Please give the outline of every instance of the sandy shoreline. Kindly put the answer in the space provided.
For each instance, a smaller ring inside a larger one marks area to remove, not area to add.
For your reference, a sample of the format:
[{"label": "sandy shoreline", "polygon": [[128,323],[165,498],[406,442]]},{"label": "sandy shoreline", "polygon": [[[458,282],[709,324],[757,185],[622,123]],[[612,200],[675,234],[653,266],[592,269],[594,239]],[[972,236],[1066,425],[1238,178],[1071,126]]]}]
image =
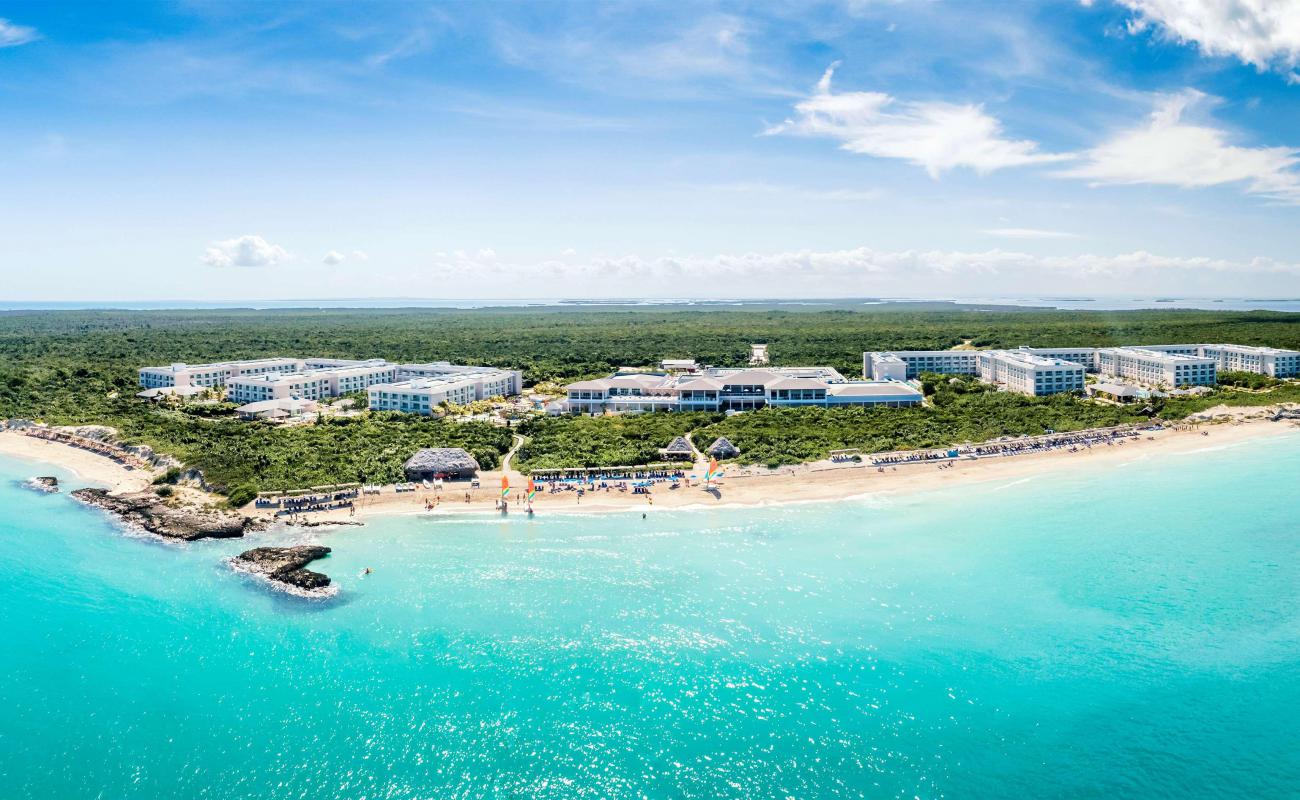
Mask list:
[{"label": "sandy shoreline", "polygon": [[[649,496],[614,491],[589,493],[579,500],[576,492],[546,493],[540,490],[534,502],[535,514],[639,512],[776,505],[833,501],[870,493],[923,491],[987,481],[1009,480],[1077,466],[1095,467],[1236,444],[1256,438],[1300,431],[1300,426],[1289,422],[1252,421],[1233,424],[1207,425],[1193,431],[1169,429],[1143,433],[1141,437],[1110,446],[1100,445],[1074,453],[1062,449],[1039,453],[958,461],[940,470],[934,463],[902,464],[879,473],[872,465],[830,465],[826,462],[782,468],[765,475],[738,475],[726,478],[715,493],[696,486],[671,490],[659,484]],[[439,516],[461,513],[492,514],[500,491],[501,472],[486,472],[481,475],[481,489],[469,490],[462,485],[450,485],[440,493],[424,489],[398,495],[389,488],[380,496],[367,496],[358,502],[353,516],[344,510],[309,515],[312,521],[359,520],[394,514]],[[525,477],[511,471],[511,517],[523,517],[523,506],[516,504],[527,482]],[[440,497],[439,505],[426,511],[426,503]],[[472,501],[464,502],[468,490]]]},{"label": "sandy shoreline", "polygon": [[[1300,424],[1255,419],[1233,423],[1205,425],[1196,430],[1164,430],[1147,432],[1122,444],[1100,445],[1074,453],[1064,449],[1018,455],[955,461],[941,469],[933,462],[904,463],[881,472],[869,464],[832,464],[824,462],[779,468],[769,474],[728,476],[714,492],[685,485],[675,491],[658,484],[650,496],[613,491],[589,492],[580,499],[576,492],[538,493],[533,505],[536,513],[604,513],[742,507],[834,501],[865,494],[923,491],[988,481],[1012,480],[1076,466],[1093,468],[1210,448],[1217,449],[1261,437],[1300,431]],[[362,497],[353,514],[344,510],[306,515],[303,520],[318,524],[344,520],[361,521],[383,516],[421,514],[435,516],[495,513],[502,473],[484,472],[479,489],[471,490],[464,484],[450,484],[440,492],[422,489],[397,495],[390,486],[380,495]],[[127,468],[107,458],[66,445],[28,437],[14,432],[0,432],[0,454],[57,466],[117,493],[139,491],[148,487],[152,475]],[[511,486],[511,515],[524,517],[521,499],[528,478],[513,471],[508,474]],[[245,513],[288,523],[290,519],[248,506]],[[426,510],[426,502],[439,501],[434,510]]]},{"label": "sandy shoreline", "polygon": [[139,491],[149,487],[154,473],[130,469],[106,457],[64,444],[24,435],[15,431],[0,431],[0,455],[33,462],[33,475],[40,471],[39,464],[51,465],[72,473],[81,481],[99,488],[106,488],[115,494]]}]

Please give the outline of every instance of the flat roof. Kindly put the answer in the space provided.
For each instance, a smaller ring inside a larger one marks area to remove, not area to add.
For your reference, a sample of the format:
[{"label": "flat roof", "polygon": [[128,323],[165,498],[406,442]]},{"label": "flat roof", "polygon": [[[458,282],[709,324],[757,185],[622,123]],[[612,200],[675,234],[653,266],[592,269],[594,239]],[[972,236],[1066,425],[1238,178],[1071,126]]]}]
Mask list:
[{"label": "flat roof", "polygon": [[827,395],[839,397],[891,396],[900,395],[920,398],[922,394],[919,390],[907,384],[897,381],[858,381],[827,385]]}]

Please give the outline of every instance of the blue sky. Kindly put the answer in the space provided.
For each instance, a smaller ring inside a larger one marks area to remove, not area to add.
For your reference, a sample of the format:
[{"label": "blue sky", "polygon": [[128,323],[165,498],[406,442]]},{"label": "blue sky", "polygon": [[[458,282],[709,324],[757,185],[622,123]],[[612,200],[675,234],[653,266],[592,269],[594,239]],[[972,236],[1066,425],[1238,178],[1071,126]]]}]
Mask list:
[{"label": "blue sky", "polygon": [[966,3],[943,0],[859,0],[839,3],[698,4],[478,3],[0,3],[0,298],[14,300],[102,300],[375,297],[656,297],[1113,295],[1300,296],[1300,0],[1144,0]]}]

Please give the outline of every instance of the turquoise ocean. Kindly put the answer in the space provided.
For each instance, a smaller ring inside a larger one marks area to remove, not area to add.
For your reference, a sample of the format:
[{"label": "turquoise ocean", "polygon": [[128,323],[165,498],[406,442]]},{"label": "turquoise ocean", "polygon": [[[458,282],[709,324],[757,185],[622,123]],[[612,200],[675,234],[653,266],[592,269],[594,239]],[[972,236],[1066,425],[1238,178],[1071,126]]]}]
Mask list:
[{"label": "turquoise ocean", "polygon": [[[1034,477],[918,493],[866,495],[838,503],[599,516],[539,514],[536,519],[394,517],[335,531],[275,531],[245,540],[174,545],[120,531],[98,511],[17,486],[20,479],[56,469],[0,459],[0,798],[1009,798],[1280,798],[1300,795],[1300,435],[1288,434],[1221,448],[1100,467],[1084,460]],[[335,552],[318,564],[342,589],[331,601],[309,601],[276,592],[227,568],[222,559],[252,545],[319,540]]]}]

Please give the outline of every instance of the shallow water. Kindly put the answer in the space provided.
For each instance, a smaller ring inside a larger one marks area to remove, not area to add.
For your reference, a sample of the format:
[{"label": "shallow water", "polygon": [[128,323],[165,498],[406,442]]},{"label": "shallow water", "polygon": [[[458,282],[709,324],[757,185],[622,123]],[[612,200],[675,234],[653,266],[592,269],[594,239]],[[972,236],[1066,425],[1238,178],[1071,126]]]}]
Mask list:
[{"label": "shallow water", "polygon": [[[1082,463],[1052,475],[833,505],[650,514],[540,516],[536,519],[392,517],[362,528],[262,534],[250,540],[173,545],[123,533],[65,495],[42,495],[12,484],[44,468],[0,460],[0,612],[0,795],[6,798],[879,797],[1282,797],[1300,784],[1300,436],[1290,435],[1202,453],[1141,460],[1104,471]],[[323,541],[335,554],[315,566],[336,578],[341,594],[325,602],[288,597],[227,569],[221,559],[251,545],[290,541]]]}]

